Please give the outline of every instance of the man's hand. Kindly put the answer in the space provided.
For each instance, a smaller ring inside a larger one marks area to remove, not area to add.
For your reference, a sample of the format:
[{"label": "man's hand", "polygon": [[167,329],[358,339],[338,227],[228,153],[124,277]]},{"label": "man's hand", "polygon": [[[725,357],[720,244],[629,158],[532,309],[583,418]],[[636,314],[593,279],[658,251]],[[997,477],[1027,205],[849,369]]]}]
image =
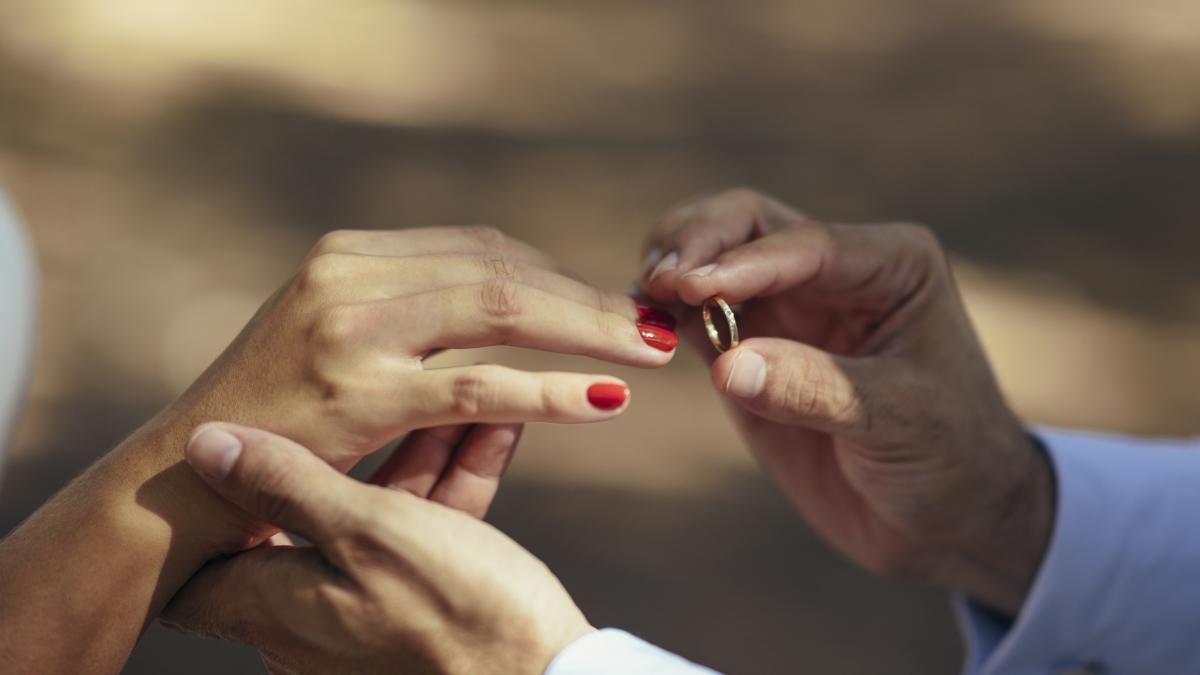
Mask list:
[{"label": "man's hand", "polygon": [[279,539],[205,568],[170,603],[162,620],[170,625],[203,635],[245,642],[258,648],[272,673],[330,673],[540,674],[563,648],[592,629],[556,578],[541,562],[496,529],[456,509],[483,515],[517,436],[513,428],[477,427],[478,437],[468,436],[439,480],[427,480],[430,473],[399,462],[386,464],[374,481],[397,489],[362,484],[342,475],[300,445],[265,431],[225,424],[209,424],[198,429],[187,450],[187,460],[216,492],[262,519],[306,537],[314,546],[294,547]]},{"label": "man's hand", "polygon": [[[218,497],[183,463],[182,450],[194,428],[205,421],[224,420],[260,427],[296,441],[342,472],[367,454],[415,430],[456,427],[420,432],[405,448],[430,448],[396,460],[419,475],[421,462],[459,442],[463,424],[507,424],[531,421],[583,423],[609,420],[625,411],[629,392],[620,380],[604,375],[520,371],[491,365],[429,369],[425,358],[439,350],[505,345],[590,356],[631,366],[656,367],[670,362],[677,341],[668,321],[619,294],[593,288],[539,252],[492,229],[473,227],[330,233],[319,242],[295,273],[265,304],[219,359],[177,400],[0,542],[0,604],[23,609],[0,614],[0,670],[33,673],[118,673],[146,622],[153,620],[179,587],[212,557],[253,547],[278,530],[269,522]],[[43,583],[48,568],[56,573],[53,588]],[[71,555],[63,556],[64,542],[71,542]]]},{"label": "man's hand", "polygon": [[914,225],[834,225],[817,222],[771,199],[747,190],[735,190],[679,207],[656,227],[646,247],[644,289],[655,302],[696,306],[715,294],[740,305],[741,347],[717,357],[705,337],[696,309],[687,310],[685,337],[710,359],[714,386],[735,405],[737,419],[755,453],[810,523],[841,552],[877,573],[917,577],[965,592],[1010,615],[1020,609],[1048,541],[1053,509],[1053,482],[1048,462],[1005,403],[971,327],[940,245],[928,230]]}]

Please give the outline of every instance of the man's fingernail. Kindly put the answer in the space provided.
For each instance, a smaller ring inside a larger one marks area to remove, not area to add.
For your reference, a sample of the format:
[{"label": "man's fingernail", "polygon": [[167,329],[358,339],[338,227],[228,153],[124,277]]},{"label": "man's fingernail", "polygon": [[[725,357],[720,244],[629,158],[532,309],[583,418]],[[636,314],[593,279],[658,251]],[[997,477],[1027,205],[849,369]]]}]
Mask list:
[{"label": "man's fingernail", "polygon": [[649,345],[661,351],[668,352],[674,351],[679,341],[678,335],[672,331],[658,326],[646,323],[639,323],[637,326],[642,339]]},{"label": "man's fingernail", "polygon": [[655,247],[650,249],[643,261],[641,270],[643,275],[649,274],[652,269],[662,260],[663,253],[660,247]]},{"label": "man's fingernail", "polygon": [[664,328],[671,331],[675,330],[677,323],[675,317],[663,310],[645,305],[637,306],[638,322]]},{"label": "man's fingernail", "polygon": [[716,263],[712,263],[692,270],[682,276],[707,276],[718,267]]},{"label": "man's fingernail", "polygon": [[763,391],[767,370],[766,360],[760,354],[745,348],[737,350],[726,384],[726,392],[733,396],[747,399],[756,397]]},{"label": "man's fingernail", "polygon": [[624,405],[629,395],[629,390],[626,385],[613,383],[599,383],[589,387],[587,394],[589,402],[595,407],[601,410],[608,411],[615,410]]},{"label": "man's fingernail", "polygon": [[228,432],[218,428],[206,427],[197,431],[188,444],[186,456],[189,463],[194,469],[214,480],[221,481],[229,474],[241,453],[243,446],[239,438]]},{"label": "man's fingernail", "polygon": [[671,252],[659,262],[650,275],[648,280],[652,281],[663,273],[671,271],[677,268],[679,261],[679,255],[675,252]]}]

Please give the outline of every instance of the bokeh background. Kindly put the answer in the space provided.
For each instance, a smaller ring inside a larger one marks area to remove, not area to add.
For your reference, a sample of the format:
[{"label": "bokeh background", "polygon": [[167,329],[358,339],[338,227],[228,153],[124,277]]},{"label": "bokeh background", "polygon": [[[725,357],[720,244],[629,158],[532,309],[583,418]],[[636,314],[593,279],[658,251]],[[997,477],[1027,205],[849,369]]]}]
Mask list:
[{"label": "bokeh background", "polygon": [[[488,222],[540,246],[601,286],[622,289],[635,277],[640,236],[658,215],[681,198],[735,184],[761,187],[817,216],[843,221],[918,220],[934,227],[952,252],[972,312],[1014,405],[1032,421],[1159,434],[1193,433],[1200,415],[1200,279],[1194,206],[1200,191],[1200,4],[1183,0],[1018,0],[980,4],[943,0],[337,0],[121,0],[0,1],[0,177],[29,223],[43,270],[42,329],[31,397],[0,492],[0,529],[7,530],[184,388],[221,349],[324,230]],[[836,558],[793,516],[735,439],[697,361],[687,353],[663,372],[614,371],[632,383],[636,402],[624,418],[599,428],[531,428],[492,519],[553,566],[595,624],[623,627],[728,673],[953,673],[962,657],[945,596],[935,591],[871,578]],[[129,673],[259,672],[254,654],[238,646],[194,640],[153,627],[132,657]],[[599,365],[520,352],[494,352],[488,358],[526,367],[598,369]]]}]

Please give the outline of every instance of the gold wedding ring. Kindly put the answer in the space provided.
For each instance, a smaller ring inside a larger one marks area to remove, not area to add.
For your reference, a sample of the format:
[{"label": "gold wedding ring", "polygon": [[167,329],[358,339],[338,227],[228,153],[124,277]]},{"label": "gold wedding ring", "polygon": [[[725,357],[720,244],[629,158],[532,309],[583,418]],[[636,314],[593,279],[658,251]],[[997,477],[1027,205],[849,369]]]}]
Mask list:
[{"label": "gold wedding ring", "polygon": [[[715,296],[705,301],[702,307],[702,313],[708,337],[713,346],[722,353],[737,347],[740,341],[735,314],[727,302],[719,296]],[[721,335],[713,321],[712,306],[718,307],[724,316],[729,328],[729,344],[727,348],[723,343]]]}]

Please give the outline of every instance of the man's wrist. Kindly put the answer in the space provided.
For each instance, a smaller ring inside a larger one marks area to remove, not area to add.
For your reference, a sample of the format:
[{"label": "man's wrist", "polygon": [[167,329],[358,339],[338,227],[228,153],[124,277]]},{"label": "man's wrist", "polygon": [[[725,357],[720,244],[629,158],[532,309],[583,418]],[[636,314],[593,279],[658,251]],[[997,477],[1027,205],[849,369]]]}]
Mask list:
[{"label": "man's wrist", "polygon": [[1021,609],[1036,577],[1050,541],[1056,511],[1056,486],[1052,463],[1038,440],[1025,434],[1022,441],[1013,445],[1013,451],[1003,453],[1012,471],[1004,471],[1004,477],[993,475],[979,479],[991,484],[978,492],[989,496],[979,501],[977,510],[966,525],[964,538],[954,556],[955,563],[937,583],[964,594],[981,604],[1007,616],[1015,617]]}]

